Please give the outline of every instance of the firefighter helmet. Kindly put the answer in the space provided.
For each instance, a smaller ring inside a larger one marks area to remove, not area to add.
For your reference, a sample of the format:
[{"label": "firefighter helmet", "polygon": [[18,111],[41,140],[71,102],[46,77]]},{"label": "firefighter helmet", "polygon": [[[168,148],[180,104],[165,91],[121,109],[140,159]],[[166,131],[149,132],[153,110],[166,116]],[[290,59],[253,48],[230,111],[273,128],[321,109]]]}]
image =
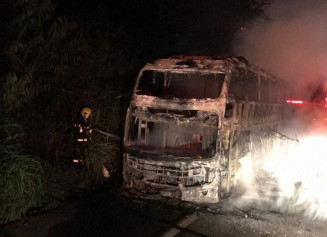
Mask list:
[{"label": "firefighter helmet", "polygon": [[85,107],[81,110],[81,114],[84,118],[88,118],[90,115],[92,111],[90,108],[86,107]]}]

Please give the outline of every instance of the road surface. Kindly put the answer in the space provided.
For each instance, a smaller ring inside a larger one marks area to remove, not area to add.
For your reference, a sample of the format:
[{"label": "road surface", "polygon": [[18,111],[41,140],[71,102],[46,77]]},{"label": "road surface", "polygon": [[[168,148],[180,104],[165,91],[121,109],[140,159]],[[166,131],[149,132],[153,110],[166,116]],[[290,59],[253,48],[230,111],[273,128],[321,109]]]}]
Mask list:
[{"label": "road surface", "polygon": [[129,195],[116,189],[109,188],[91,193],[87,193],[76,200],[64,203],[55,209],[29,217],[22,221],[7,224],[0,232],[0,236],[31,236],[35,237],[42,236],[58,237],[71,236],[131,236],[135,237],[156,236],[170,237],[175,236],[242,236],[246,237],[265,236],[315,236],[320,237],[327,236],[327,226],[325,221],[321,220],[310,219],[292,211],[281,212],[269,206],[255,206],[251,200],[245,205],[240,206],[235,200],[228,200],[215,204],[195,204],[170,200],[162,200],[138,198]]}]

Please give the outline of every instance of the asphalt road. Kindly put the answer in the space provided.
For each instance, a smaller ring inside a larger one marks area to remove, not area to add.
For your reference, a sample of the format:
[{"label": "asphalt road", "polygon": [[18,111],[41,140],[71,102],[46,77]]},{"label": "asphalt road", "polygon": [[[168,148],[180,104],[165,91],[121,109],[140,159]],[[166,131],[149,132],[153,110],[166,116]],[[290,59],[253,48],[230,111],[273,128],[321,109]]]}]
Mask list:
[{"label": "asphalt road", "polygon": [[308,219],[299,213],[291,212],[281,212],[268,206],[257,206],[251,201],[246,205],[239,206],[233,199],[214,204],[205,204],[199,205],[171,200],[160,200],[131,197],[115,189],[108,189],[85,194],[77,200],[64,203],[57,208],[46,212],[37,214],[22,221],[11,223],[5,226],[0,234],[4,236],[29,236],[34,237],[49,236],[53,237],[76,236],[143,236],[161,236],[165,237],[178,236],[225,236],[229,237],[240,236],[248,237],[257,236],[315,236],[319,237],[327,236],[327,226],[325,221],[321,220]]}]

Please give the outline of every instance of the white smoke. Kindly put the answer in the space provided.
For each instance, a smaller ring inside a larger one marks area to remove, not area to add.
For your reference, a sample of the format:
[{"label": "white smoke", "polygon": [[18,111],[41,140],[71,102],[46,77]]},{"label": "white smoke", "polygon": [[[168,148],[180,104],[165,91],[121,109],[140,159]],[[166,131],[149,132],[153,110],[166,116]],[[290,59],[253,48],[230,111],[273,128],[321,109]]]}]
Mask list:
[{"label": "white smoke", "polygon": [[[241,55],[248,59],[251,63],[262,68],[272,74],[287,82],[295,89],[296,95],[302,99],[310,99],[315,92],[327,93],[327,7],[327,0],[275,0],[266,10],[269,20],[258,20],[247,26],[245,30],[241,30],[235,43],[234,51],[237,55]],[[257,173],[252,169],[250,156],[241,160],[243,171],[239,174],[240,181],[248,185],[247,195],[261,200],[260,205],[267,199],[272,208],[277,208],[282,211],[291,211],[303,213],[311,217],[327,219],[327,123],[322,126],[311,126],[311,130],[300,137],[298,143],[290,142],[287,147],[276,147],[266,155],[263,164],[264,172],[269,176],[266,180],[278,183],[278,188],[272,191],[272,186],[258,184]],[[327,118],[325,112],[317,116],[320,122]],[[302,112],[312,117],[314,112],[310,109]]]},{"label": "white smoke", "polygon": [[246,57],[251,63],[264,69],[274,75],[290,83],[301,96],[307,96],[316,88],[323,85],[327,76],[327,29],[326,25],[327,19],[327,1],[323,0],[276,0],[266,9],[269,20],[265,20],[255,21],[244,30],[239,33],[234,49],[235,53]]},{"label": "white smoke", "polygon": [[327,219],[327,132],[325,126],[320,125],[310,129],[311,132],[298,139],[298,142],[287,140],[277,145],[263,157],[262,168],[261,173],[253,169],[252,165],[253,163],[250,157],[246,157],[240,161],[242,168],[239,175],[239,182],[246,186],[246,192],[238,202],[243,204],[250,200],[256,205],[260,205],[260,207],[269,208],[283,212],[300,213],[312,218]]}]

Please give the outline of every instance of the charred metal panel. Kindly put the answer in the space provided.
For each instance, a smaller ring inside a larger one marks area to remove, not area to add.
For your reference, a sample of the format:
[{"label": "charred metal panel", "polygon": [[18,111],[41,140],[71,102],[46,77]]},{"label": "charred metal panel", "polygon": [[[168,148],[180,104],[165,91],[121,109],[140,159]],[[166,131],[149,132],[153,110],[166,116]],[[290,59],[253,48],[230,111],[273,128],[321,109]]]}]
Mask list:
[{"label": "charred metal panel", "polygon": [[[144,67],[138,76],[133,95],[126,117],[124,140],[125,147],[123,168],[124,186],[145,193],[157,194],[194,202],[217,202],[219,198],[227,196],[237,185],[237,173],[240,167],[239,159],[248,155],[259,157],[257,151],[261,151],[268,144],[272,141],[271,131],[276,130],[281,119],[282,106],[279,102],[283,101],[280,91],[283,85],[281,81],[262,70],[250,64],[243,58],[230,57],[226,58],[189,56],[177,56],[169,59],[160,59]],[[260,158],[257,165],[260,166]]]},{"label": "charred metal panel", "polygon": [[178,161],[174,160],[168,161],[163,159],[159,160],[148,157],[141,159],[126,154],[124,161],[124,180],[129,182],[125,182],[125,187],[137,189],[143,192],[154,193],[158,193],[164,196],[181,198],[182,200],[196,202],[218,202],[218,187],[219,180],[217,159],[213,159],[205,161],[200,161],[196,160],[191,162],[185,161]]}]

